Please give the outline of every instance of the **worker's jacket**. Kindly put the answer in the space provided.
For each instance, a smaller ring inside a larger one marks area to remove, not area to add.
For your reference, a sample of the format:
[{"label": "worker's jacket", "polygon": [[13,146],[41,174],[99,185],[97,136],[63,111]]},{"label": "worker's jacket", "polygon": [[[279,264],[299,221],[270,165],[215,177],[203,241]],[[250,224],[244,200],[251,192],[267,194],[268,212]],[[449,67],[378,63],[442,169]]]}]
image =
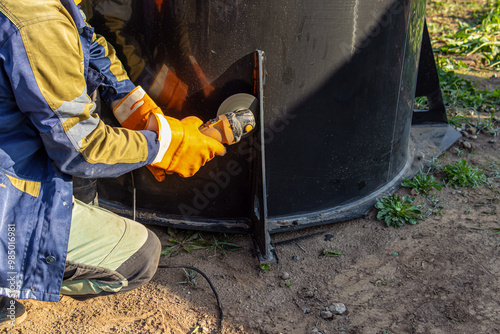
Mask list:
[{"label": "worker's jacket", "polygon": [[89,97],[97,87],[106,103],[122,98],[135,87],[128,78],[113,50],[104,39],[95,35],[92,28],[87,25],[73,0],[0,0],[0,244],[0,294],[47,301],[58,301],[64,272],[72,212],[72,175],[82,177],[115,177],[152,162],[158,152],[157,134],[150,131],[138,132],[106,126],[94,112],[95,106]]}]

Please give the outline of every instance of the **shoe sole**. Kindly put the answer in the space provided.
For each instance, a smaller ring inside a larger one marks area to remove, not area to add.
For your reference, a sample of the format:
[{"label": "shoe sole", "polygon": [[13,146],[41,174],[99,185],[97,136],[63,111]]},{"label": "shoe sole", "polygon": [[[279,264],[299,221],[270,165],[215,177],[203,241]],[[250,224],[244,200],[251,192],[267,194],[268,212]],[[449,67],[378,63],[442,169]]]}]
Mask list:
[{"label": "shoe sole", "polygon": [[18,325],[25,321],[25,320],[27,317],[27,311],[20,316],[15,318],[14,321],[14,326],[11,325],[11,321],[10,320],[2,323],[0,324],[0,328],[6,328],[4,327],[9,326],[13,327]]}]

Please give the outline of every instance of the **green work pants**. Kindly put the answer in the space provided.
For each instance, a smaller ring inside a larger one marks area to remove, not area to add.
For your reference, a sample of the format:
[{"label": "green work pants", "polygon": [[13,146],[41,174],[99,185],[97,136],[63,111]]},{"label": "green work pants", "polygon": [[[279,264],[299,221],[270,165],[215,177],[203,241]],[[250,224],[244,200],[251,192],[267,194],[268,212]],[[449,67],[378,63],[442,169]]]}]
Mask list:
[{"label": "green work pants", "polygon": [[62,286],[61,293],[82,299],[128,291],[147,283],[152,277],[157,269],[161,247],[160,241],[154,233],[139,223],[119,216],[101,208],[87,204],[75,199],[73,203],[73,210],[66,265]]}]

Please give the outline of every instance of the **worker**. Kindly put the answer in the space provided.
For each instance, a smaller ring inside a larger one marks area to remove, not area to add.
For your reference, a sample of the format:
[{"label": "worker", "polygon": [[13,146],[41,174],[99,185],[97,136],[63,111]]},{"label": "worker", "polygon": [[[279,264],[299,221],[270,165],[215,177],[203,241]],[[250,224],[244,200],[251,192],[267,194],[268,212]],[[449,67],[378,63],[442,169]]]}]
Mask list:
[{"label": "worker", "polygon": [[[185,178],[191,176],[209,160],[226,152],[224,146],[215,140],[201,134],[198,128],[203,122],[194,116],[180,120],[165,116],[143,89],[131,82],[111,46],[86,23],[76,0],[1,0],[0,5],[0,303],[0,322],[5,325],[16,325],[27,316],[19,299],[34,299],[42,301],[58,301],[61,294],[83,299],[129,291],[148,282],[156,272],[161,246],[158,238],[143,225],[74,199],[72,195],[72,177],[115,177],[147,165],[160,182],[168,174],[177,173]],[[105,124],[94,111],[96,106],[92,98],[96,93],[107,103],[122,126],[114,128]]]}]

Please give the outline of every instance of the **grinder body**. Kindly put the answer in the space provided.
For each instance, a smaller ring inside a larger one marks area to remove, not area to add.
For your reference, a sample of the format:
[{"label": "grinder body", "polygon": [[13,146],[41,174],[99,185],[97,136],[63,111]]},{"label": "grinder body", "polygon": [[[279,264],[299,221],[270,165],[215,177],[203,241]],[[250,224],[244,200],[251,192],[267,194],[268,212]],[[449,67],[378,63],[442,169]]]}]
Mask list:
[{"label": "grinder body", "polygon": [[224,144],[231,145],[237,143],[246,136],[256,127],[255,112],[258,105],[257,100],[252,94],[240,93],[228,97],[219,107],[216,118],[210,120],[200,127],[200,130],[203,134],[215,139]]},{"label": "grinder body", "polygon": [[221,115],[209,121],[200,127],[200,132],[222,143],[223,144],[232,145],[238,142],[252,131],[255,127],[255,117],[251,110],[247,109],[244,109],[233,112],[229,112]]}]

